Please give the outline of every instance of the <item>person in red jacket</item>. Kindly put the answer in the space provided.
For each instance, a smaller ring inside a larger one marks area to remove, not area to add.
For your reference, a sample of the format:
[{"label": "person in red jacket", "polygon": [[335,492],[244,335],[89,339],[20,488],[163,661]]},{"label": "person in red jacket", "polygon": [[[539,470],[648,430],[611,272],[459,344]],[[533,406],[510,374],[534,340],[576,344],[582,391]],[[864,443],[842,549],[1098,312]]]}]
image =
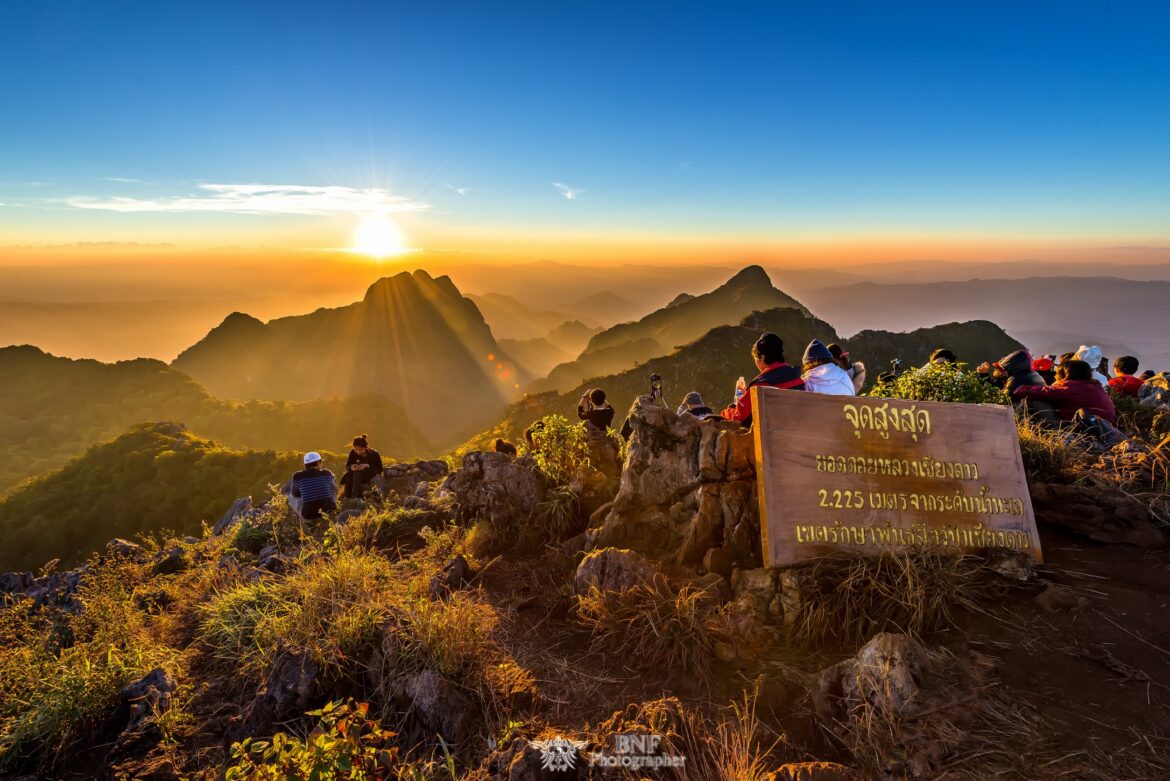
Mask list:
[{"label": "person in red jacket", "polygon": [[749,427],[752,422],[752,413],[750,388],[757,385],[761,386],[797,390],[804,390],[804,384],[800,370],[786,363],[784,353],[784,345],[782,340],[776,333],[765,333],[759,337],[752,348],[752,356],[759,373],[754,379],[741,385],[743,378],[737,383],[735,402],[722,411],[721,416],[726,419],[738,421]]},{"label": "person in red jacket", "polygon": [[1108,381],[1109,388],[1114,394],[1138,398],[1140,389],[1145,381],[1136,376],[1139,366],[1138,358],[1131,356],[1124,356],[1117,359],[1114,364],[1114,377]]},{"label": "person in red jacket", "polygon": [[1018,386],[1012,396],[1016,400],[1045,402],[1051,404],[1059,418],[1064,421],[1072,420],[1078,410],[1082,409],[1113,424],[1116,420],[1116,411],[1112,400],[1102,385],[1093,378],[1094,368],[1084,361],[1074,359],[1065,363],[1065,376],[1052,386]]}]

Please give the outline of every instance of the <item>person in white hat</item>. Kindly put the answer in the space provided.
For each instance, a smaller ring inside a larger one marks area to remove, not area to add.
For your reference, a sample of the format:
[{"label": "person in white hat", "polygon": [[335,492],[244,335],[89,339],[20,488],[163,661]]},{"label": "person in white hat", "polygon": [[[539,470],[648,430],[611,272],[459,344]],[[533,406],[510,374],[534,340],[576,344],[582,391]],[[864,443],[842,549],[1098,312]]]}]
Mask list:
[{"label": "person in white hat", "polygon": [[309,452],[303,457],[304,469],[295,473],[292,478],[290,491],[291,503],[303,519],[310,520],[320,518],[322,512],[332,512],[337,509],[336,500],[338,488],[333,472],[323,467],[321,456],[316,452]]}]

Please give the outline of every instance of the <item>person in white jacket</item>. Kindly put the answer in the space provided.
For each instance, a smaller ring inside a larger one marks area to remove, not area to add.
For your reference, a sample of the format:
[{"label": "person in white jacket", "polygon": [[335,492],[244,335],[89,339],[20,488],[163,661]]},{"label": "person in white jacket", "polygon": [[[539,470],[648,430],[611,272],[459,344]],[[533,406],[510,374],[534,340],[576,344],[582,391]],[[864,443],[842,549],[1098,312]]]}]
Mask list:
[{"label": "person in white jacket", "polygon": [[1075,354],[1074,358],[1085,362],[1089,364],[1093,371],[1093,379],[1108,389],[1109,378],[1099,370],[1102,360],[1102,352],[1099,346],[1089,346],[1081,345]]},{"label": "person in white jacket", "polygon": [[853,380],[846,371],[837,363],[829,349],[818,340],[813,339],[807,347],[803,357],[803,378],[806,391],[828,395],[840,395],[851,396],[855,395]]}]

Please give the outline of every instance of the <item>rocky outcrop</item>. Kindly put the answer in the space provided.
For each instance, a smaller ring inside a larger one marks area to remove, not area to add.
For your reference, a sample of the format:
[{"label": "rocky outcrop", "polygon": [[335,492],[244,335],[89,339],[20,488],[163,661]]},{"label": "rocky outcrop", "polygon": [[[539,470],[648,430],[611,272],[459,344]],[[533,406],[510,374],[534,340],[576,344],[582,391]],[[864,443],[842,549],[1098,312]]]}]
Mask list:
[{"label": "rocky outcrop", "polygon": [[1153,523],[1149,508],[1138,500],[1119,492],[1103,490],[1099,487],[1077,484],[1042,483],[1031,486],[1031,495],[1037,522],[1103,543],[1120,543],[1150,547],[1160,546],[1166,544],[1166,537]]},{"label": "rocky outcrop", "polygon": [[437,573],[433,576],[430,582],[430,591],[433,599],[444,599],[454,591],[464,587],[471,578],[470,566],[463,554],[458,554]]},{"label": "rocky outcrop", "polygon": [[588,553],[578,565],[573,582],[575,594],[587,594],[594,588],[603,591],[623,592],[641,583],[649,583],[660,570],[658,563],[649,561],[629,549],[606,548]]},{"label": "rocky outcrop", "polygon": [[158,716],[170,707],[177,685],[173,677],[163,668],[156,668],[144,676],[126,685],[119,693],[119,703],[110,719],[109,728],[117,730],[118,734],[106,761],[117,762],[132,754],[138,754],[158,743],[162,736],[162,731],[158,723]]},{"label": "rocky outcrop", "polygon": [[754,445],[751,432],[734,422],[710,419],[702,422],[690,415],[680,415],[645,396],[636,401],[629,418],[633,430],[615,501],[590,534],[590,548],[623,547],[671,563],[705,568],[728,576],[733,566],[761,566],[759,523],[754,464]]},{"label": "rocky outcrop", "polygon": [[464,456],[461,469],[448,477],[443,485],[443,489],[453,494],[457,502],[457,518],[467,524],[479,518],[498,528],[503,528],[521,519],[529,517],[545,499],[547,491],[545,484],[536,470],[535,460],[527,456],[513,460],[508,454],[473,452]]},{"label": "rocky outcrop", "polygon": [[[931,652],[910,635],[880,633],[863,646],[854,657],[821,671],[813,680],[809,693],[811,708],[820,727],[849,745],[864,744],[881,753],[882,778],[937,778],[940,764],[964,739],[981,707],[980,694],[991,686],[987,679],[990,668],[982,659],[962,659]],[[895,729],[898,739],[888,744],[880,736],[889,734]]]},{"label": "rocky outcrop", "polygon": [[270,735],[275,725],[301,716],[314,705],[320,689],[318,665],[307,655],[278,648],[266,682],[246,709],[242,719],[240,736]]},{"label": "rocky outcrop", "polygon": [[222,534],[238,520],[248,515],[253,508],[252,501],[250,495],[236,499],[228,510],[213,526],[212,533],[215,537]]},{"label": "rocky outcrop", "polygon": [[392,491],[404,497],[414,495],[420,483],[431,483],[442,480],[448,476],[449,470],[447,463],[442,460],[432,460],[409,463],[395,464],[385,468],[383,475],[386,494]]}]

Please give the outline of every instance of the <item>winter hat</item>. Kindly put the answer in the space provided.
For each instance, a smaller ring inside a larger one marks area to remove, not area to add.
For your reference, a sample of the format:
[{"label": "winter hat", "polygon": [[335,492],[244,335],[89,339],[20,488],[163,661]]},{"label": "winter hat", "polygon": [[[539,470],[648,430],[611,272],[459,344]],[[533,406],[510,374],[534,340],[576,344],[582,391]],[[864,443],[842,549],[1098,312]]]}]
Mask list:
[{"label": "winter hat", "polygon": [[1032,369],[1038,372],[1046,372],[1052,370],[1054,366],[1054,361],[1046,356],[1033,360]]},{"label": "winter hat", "polygon": [[700,393],[696,391],[692,391],[685,396],[683,400],[683,404],[689,406],[693,405],[700,406],[704,404]]},{"label": "winter hat", "polygon": [[809,344],[805,351],[802,362],[806,364],[810,363],[833,361],[834,357],[827,347],[817,339],[813,339]]},{"label": "winter hat", "polygon": [[305,455],[303,461],[306,466],[319,462],[322,460],[320,455],[316,452],[310,452]]},{"label": "winter hat", "polygon": [[1095,370],[1100,363],[1102,357],[1102,353],[1100,348],[1096,346],[1089,346],[1082,345],[1078,349],[1074,357],[1087,363]]}]

